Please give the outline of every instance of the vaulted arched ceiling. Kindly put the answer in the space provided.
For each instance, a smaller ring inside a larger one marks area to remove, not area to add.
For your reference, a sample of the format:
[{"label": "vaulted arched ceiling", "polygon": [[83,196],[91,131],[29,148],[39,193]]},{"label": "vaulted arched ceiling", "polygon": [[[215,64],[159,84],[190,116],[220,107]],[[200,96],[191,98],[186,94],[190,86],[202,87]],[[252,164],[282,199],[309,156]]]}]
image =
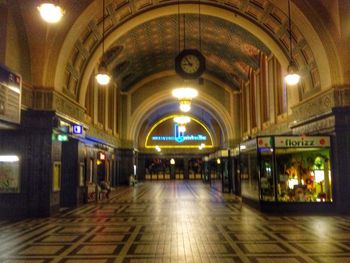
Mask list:
[{"label": "vaulted arched ceiling", "polygon": [[174,69],[174,60],[177,54],[184,48],[192,48],[201,50],[207,60],[207,73],[219,79],[234,89],[239,89],[240,81],[248,79],[248,73],[250,68],[255,69],[259,68],[259,58],[260,52],[267,55],[271,52],[264,44],[253,35],[242,28],[217,17],[210,16],[186,15],[175,15],[163,16],[144,23],[132,29],[118,39],[105,54],[104,59],[108,62],[108,66],[113,72],[114,78],[123,91],[127,91],[132,86],[139,81],[150,75],[164,71]]}]

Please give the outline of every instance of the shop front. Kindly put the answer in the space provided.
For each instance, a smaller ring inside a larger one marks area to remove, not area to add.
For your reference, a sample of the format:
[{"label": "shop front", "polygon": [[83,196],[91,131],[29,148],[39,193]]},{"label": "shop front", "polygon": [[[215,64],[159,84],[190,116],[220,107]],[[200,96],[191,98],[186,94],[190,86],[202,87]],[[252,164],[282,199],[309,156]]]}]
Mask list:
[{"label": "shop front", "polygon": [[330,137],[326,136],[271,136],[267,137],[260,137],[240,144],[240,163],[242,196],[245,201],[266,211],[276,211],[281,208],[283,211],[326,212],[332,212],[333,207],[330,144]]}]

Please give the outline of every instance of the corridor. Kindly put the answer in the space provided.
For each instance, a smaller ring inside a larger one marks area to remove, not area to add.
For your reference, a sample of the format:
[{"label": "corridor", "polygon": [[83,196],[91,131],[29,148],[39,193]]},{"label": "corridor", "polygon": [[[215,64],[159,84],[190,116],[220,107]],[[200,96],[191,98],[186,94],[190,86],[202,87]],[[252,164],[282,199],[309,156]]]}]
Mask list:
[{"label": "corridor", "polygon": [[141,183],[134,187],[126,187],[115,189],[110,199],[97,204],[89,204],[72,210],[68,210],[50,218],[30,219],[19,221],[0,221],[0,262],[132,262],[239,262],[284,263],[311,262],[316,263],[333,262],[350,263],[350,217],[306,216],[275,216],[262,214],[243,205],[230,194],[223,194],[200,182],[169,181],[161,182]]}]

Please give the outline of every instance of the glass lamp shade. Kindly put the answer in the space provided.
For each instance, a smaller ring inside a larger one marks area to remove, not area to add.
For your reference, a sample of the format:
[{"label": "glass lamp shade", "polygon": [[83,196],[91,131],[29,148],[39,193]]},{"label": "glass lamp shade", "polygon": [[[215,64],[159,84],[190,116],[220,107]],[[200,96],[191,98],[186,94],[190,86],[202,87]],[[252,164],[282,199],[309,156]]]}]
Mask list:
[{"label": "glass lamp shade", "polygon": [[197,96],[198,96],[198,92],[197,90],[193,88],[188,88],[189,87],[185,88],[178,88],[173,90],[172,93],[173,96],[180,100],[185,99],[192,99]]},{"label": "glass lamp shade", "polygon": [[170,164],[173,165],[175,164],[175,160],[173,158],[170,160]]},{"label": "glass lamp shade", "polygon": [[287,85],[295,85],[299,83],[300,79],[300,75],[298,74],[298,70],[294,62],[290,62],[289,66],[288,67],[288,73],[285,77],[285,82],[286,80]]},{"label": "glass lamp shade", "polygon": [[109,84],[111,78],[104,63],[102,62],[99,67],[99,69],[97,75],[95,77],[97,81],[100,85],[105,85]]},{"label": "glass lamp shade", "polygon": [[39,6],[38,7],[39,12],[42,18],[42,19],[48,23],[57,23],[60,21],[64,14],[64,10],[59,6],[52,3],[46,2],[44,3],[43,3]]},{"label": "glass lamp shade", "polygon": [[182,112],[189,112],[191,110],[191,106],[190,103],[186,103],[180,102],[180,107],[179,107]]},{"label": "glass lamp shade", "polygon": [[180,124],[186,124],[190,122],[191,121],[190,117],[186,116],[177,116],[175,117],[174,118],[174,122]]},{"label": "glass lamp shade", "polygon": [[95,77],[97,81],[100,85],[105,85],[109,84],[111,78],[108,74],[104,73],[98,73]]}]

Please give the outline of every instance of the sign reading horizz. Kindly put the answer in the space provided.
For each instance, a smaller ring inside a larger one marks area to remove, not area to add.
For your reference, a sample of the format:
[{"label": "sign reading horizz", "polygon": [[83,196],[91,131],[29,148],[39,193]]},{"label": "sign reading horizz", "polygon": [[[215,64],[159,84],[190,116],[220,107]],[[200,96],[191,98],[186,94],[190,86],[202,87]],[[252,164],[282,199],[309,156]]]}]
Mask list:
[{"label": "sign reading horizz", "polygon": [[275,139],[275,147],[278,148],[306,148],[311,147],[309,148],[316,147],[329,147],[330,145],[330,137],[328,136],[276,136]]}]

